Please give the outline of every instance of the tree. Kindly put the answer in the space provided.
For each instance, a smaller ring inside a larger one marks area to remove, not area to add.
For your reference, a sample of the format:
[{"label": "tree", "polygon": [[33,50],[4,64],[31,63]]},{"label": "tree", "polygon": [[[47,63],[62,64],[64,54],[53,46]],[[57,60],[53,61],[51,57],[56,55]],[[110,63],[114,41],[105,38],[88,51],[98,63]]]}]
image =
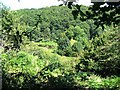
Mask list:
[{"label": "tree", "polygon": [[96,37],[90,41],[91,43],[91,47],[87,50],[84,51],[83,53],[84,53],[81,59],[80,58],[80,62],[77,66],[77,70],[80,70],[89,72],[96,73],[100,75],[105,77],[106,76],[115,75],[119,75],[119,72],[118,72],[120,69],[119,67],[120,63],[120,58],[119,60],[120,56],[119,54],[120,46],[119,48],[120,44],[120,38],[119,33],[120,35],[119,27],[115,28],[117,29],[112,30],[113,28],[109,31],[104,32],[101,36],[97,37]]},{"label": "tree", "polygon": [[57,41],[58,47],[57,51],[58,53],[58,54],[67,56],[71,56],[72,51],[70,43],[70,41],[67,36],[63,33],[62,33],[58,35],[60,36],[59,37]]},{"label": "tree", "polygon": [[[114,0],[113,2],[110,0],[104,1],[106,0],[101,0],[104,2],[99,2],[99,0],[92,0],[93,5],[88,8],[88,10],[87,10],[84,12],[83,13],[81,6],[83,5],[77,5],[79,4],[74,5],[73,2],[74,1],[67,0],[65,4],[67,4],[70,9],[74,8],[72,12],[73,15],[75,19],[76,19],[79,14],[80,14],[80,19],[83,21],[90,19],[94,20],[94,23],[96,26],[97,29],[100,25],[102,28],[103,29],[104,29],[104,25],[109,25],[114,24],[115,27],[120,21],[120,11],[119,13],[120,9],[120,1],[118,0],[115,2]],[[66,0],[61,0],[64,1]]]},{"label": "tree", "polygon": [[13,12],[8,9],[7,8],[3,6],[2,11],[2,27],[1,31],[3,35],[2,38],[3,39],[5,43],[4,42],[4,46],[8,47],[12,49],[12,48],[19,49],[20,49],[20,46],[23,41],[23,36],[25,31],[26,33],[26,26],[24,22],[20,21],[20,17],[17,16],[16,12]]}]

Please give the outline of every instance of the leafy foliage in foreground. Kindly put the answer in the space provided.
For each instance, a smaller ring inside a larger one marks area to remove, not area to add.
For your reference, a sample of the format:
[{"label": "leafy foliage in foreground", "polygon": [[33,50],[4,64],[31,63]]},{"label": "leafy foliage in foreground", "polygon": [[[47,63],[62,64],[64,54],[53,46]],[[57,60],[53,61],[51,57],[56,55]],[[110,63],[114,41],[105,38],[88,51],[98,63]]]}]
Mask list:
[{"label": "leafy foliage in foreground", "polygon": [[[52,88],[50,89],[61,88],[69,88],[73,89],[78,88],[82,89],[88,87],[94,90],[105,88],[107,89],[108,88],[111,90],[120,88],[119,86],[120,82],[120,78],[112,76],[114,77],[103,78],[99,76],[94,75],[87,72],[86,73],[81,71],[77,73],[74,68],[73,69],[71,65],[69,65],[69,67],[64,63],[60,61],[58,63],[58,60],[50,61],[51,60],[46,60],[47,56],[43,59],[40,59],[36,56],[26,53],[22,51],[17,52],[11,51],[11,52],[4,54],[1,55],[3,70],[3,88],[7,90],[10,89],[14,90],[15,89],[17,88],[18,90],[27,89],[31,89],[29,90],[36,89],[34,90],[43,89],[47,89]],[[58,57],[57,55],[56,57]]]},{"label": "leafy foliage in foreground", "polygon": [[103,0],[101,1],[97,0],[93,1],[95,0],[91,1],[93,0],[90,1],[94,4],[92,5],[87,8],[86,9],[84,5],[84,7],[81,5],[77,5],[79,4],[74,5],[73,2],[68,0],[69,1],[62,0],[60,1],[67,2],[64,4],[68,6],[68,8],[73,9],[72,12],[72,13],[74,17],[74,19],[77,19],[78,16],[80,19],[80,20],[85,21],[89,19],[92,19],[93,20],[95,25],[98,26],[95,28],[102,27],[102,29],[105,29],[105,25],[111,26],[110,25],[114,24],[114,26],[117,26],[119,24],[120,20],[120,11],[119,13],[120,9],[120,1],[118,0],[119,1]]}]

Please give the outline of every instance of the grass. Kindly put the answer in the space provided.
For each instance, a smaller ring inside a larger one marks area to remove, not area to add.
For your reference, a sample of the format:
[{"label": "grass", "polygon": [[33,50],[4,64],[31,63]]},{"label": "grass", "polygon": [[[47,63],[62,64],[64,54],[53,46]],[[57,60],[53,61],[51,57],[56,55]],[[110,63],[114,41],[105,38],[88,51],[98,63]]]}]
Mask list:
[{"label": "grass", "polygon": [[[80,57],[72,57],[62,56],[58,55],[55,51],[57,50],[57,43],[50,41],[48,42],[30,42],[30,43],[23,46],[22,45],[22,50],[28,53],[33,54],[35,52],[39,52],[43,54],[41,54],[43,59],[46,59],[53,60],[51,59],[55,60],[59,60],[59,62],[63,65],[68,66],[66,67],[70,66],[68,67],[74,67],[77,62],[78,64],[79,60]],[[48,47],[50,46],[53,48]]]}]

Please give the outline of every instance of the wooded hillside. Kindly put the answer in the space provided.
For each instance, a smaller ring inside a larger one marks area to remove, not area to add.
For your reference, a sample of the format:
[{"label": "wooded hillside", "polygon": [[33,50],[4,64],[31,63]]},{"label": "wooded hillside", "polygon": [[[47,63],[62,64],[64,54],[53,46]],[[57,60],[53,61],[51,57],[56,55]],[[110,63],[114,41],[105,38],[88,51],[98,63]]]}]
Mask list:
[{"label": "wooded hillside", "polygon": [[[34,90],[39,90],[43,89],[48,90],[58,89],[63,90],[63,89],[74,90],[120,90],[120,56],[119,52],[120,48],[120,24],[115,25],[111,24],[111,25],[104,24],[104,28],[102,27],[97,27],[95,23],[93,18],[89,18],[88,20],[81,20],[81,15],[65,6],[56,6],[38,9],[24,9],[12,11],[7,8],[4,5],[1,11],[2,18],[0,19],[2,22],[2,27],[0,27],[0,56],[2,67],[3,90],[21,90],[25,89]],[[81,9],[84,13],[90,7],[81,6]],[[73,12],[75,16],[77,17],[73,16]]]}]

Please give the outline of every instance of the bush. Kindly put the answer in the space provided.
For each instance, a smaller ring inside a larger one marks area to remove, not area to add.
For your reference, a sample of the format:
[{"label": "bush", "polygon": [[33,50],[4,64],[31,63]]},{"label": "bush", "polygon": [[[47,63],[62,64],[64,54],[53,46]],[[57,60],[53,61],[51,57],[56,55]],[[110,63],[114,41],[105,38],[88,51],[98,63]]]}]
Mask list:
[{"label": "bush", "polygon": [[9,52],[1,55],[2,63],[2,68],[3,74],[2,72],[3,76],[2,74],[3,80],[3,88],[19,88],[24,87],[24,85],[26,82],[27,79],[29,81],[32,75],[33,77],[37,72],[39,69],[37,63],[38,58],[28,54],[22,51],[17,52],[19,53],[12,51]]},{"label": "bush", "polygon": [[71,72],[67,71],[64,66],[59,63],[59,61],[54,57],[58,57],[54,55],[52,56],[48,59],[46,57],[41,59],[39,59],[39,57],[31,55],[23,51],[15,52],[16,51],[11,51],[6,53],[5,53],[1,55],[2,62],[3,78],[3,89],[7,90],[11,89],[14,90],[18,89],[17,90],[27,89],[29,88],[31,90],[35,89],[37,90],[41,88],[56,88],[68,87],[72,85],[73,81],[72,77]]}]

